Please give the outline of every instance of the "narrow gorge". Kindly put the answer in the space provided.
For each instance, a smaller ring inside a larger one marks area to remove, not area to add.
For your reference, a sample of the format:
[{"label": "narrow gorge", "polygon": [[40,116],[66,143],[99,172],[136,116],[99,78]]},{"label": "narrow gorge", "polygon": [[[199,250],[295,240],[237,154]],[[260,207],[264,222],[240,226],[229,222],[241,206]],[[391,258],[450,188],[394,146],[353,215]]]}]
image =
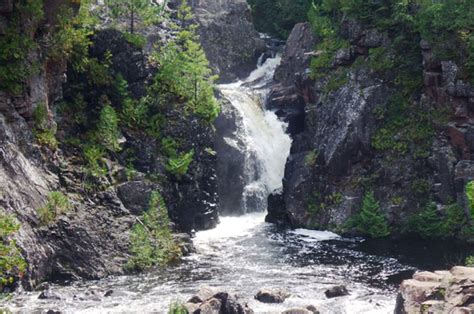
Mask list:
[{"label": "narrow gorge", "polygon": [[474,313],[474,164],[473,160],[474,74],[474,3],[470,1],[248,0],[80,0],[4,0],[0,8],[0,313],[167,313],[171,314],[322,313]]}]

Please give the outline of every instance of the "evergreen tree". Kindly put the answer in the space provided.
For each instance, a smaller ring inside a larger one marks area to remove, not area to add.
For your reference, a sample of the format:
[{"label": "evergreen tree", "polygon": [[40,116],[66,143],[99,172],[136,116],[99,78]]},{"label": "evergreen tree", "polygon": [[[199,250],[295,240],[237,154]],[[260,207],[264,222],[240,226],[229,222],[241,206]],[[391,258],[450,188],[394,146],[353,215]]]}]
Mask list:
[{"label": "evergreen tree", "polygon": [[390,234],[390,230],[386,219],[381,212],[379,202],[375,198],[373,192],[368,192],[364,197],[362,204],[362,208],[356,217],[354,223],[355,227],[360,233],[368,235],[373,238],[379,238],[388,236]]},{"label": "evergreen tree", "polygon": [[118,119],[117,115],[114,109],[110,104],[107,98],[104,102],[105,104],[100,113],[99,121],[97,127],[97,138],[100,143],[107,149],[111,151],[116,152],[120,150],[119,136]]},{"label": "evergreen tree", "polygon": [[[192,24],[185,27],[181,28],[175,39],[171,41],[159,51],[155,52],[152,56],[152,60],[161,68],[155,77],[155,82],[151,89],[158,94],[168,94],[174,97],[178,96],[185,105],[185,110],[196,114],[208,121],[214,120],[219,113],[219,106],[214,94],[214,83],[217,77],[212,75],[212,71],[209,66],[209,62],[200,44],[196,29],[196,25]],[[182,24],[189,24],[188,20],[191,18],[189,5],[188,7],[184,0],[178,12],[178,17],[182,19]]]},{"label": "evergreen tree", "polygon": [[126,17],[129,21],[129,30],[132,35],[135,31],[136,20],[141,19],[146,22],[154,22],[159,16],[163,10],[167,3],[165,0],[161,6],[154,1],[148,0],[107,0],[106,4],[110,8],[111,12],[114,17]]}]

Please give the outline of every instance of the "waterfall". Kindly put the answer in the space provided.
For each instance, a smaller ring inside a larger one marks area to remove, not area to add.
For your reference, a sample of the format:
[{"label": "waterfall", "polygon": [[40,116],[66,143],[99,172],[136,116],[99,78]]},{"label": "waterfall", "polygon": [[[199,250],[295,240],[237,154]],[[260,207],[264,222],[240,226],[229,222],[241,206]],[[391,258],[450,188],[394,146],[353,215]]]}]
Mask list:
[{"label": "waterfall", "polygon": [[281,188],[286,160],[290,150],[291,140],[286,132],[287,124],[279,120],[274,112],[265,110],[265,103],[273,78],[274,71],[281,61],[280,57],[268,59],[249,75],[247,79],[230,84],[220,85],[219,89],[239,115],[241,122],[237,127],[236,136],[244,143],[245,159],[242,174],[245,181],[242,198],[243,212],[265,211],[267,207],[267,197],[272,191]]}]

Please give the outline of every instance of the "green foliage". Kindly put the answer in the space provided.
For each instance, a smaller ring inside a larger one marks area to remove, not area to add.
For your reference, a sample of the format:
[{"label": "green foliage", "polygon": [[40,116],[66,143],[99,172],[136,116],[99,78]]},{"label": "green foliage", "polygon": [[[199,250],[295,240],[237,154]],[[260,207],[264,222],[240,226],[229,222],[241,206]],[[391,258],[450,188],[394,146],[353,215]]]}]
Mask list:
[{"label": "green foliage", "polygon": [[474,267],[474,256],[470,256],[468,257],[467,257],[465,261],[465,265],[469,267]]},{"label": "green foliage", "polygon": [[145,47],[146,43],[146,39],[143,35],[139,34],[128,33],[124,33],[124,36],[127,41],[134,46],[140,49],[142,49]]},{"label": "green foliage", "polygon": [[[151,59],[159,66],[159,72],[155,75],[154,83],[151,88],[151,93],[166,95],[184,104],[184,110],[189,113],[194,113],[206,121],[211,122],[218,116],[220,110],[219,105],[214,95],[214,82],[217,78],[212,75],[212,71],[209,66],[209,63],[201,46],[198,40],[198,36],[196,32],[196,25],[193,24],[180,30],[175,39],[170,41],[158,51],[153,52]],[[180,16],[184,16],[188,20],[187,6],[183,3],[180,9]]]},{"label": "green foliage", "polygon": [[105,4],[109,7],[113,17],[116,18],[127,18],[129,22],[129,32],[133,34],[135,31],[137,21],[140,20],[147,24],[154,23],[158,22],[161,15],[168,1],[164,1],[162,5],[154,5],[151,1],[147,0],[107,0]]},{"label": "green foliage", "polygon": [[4,35],[0,36],[0,90],[15,94],[20,94],[23,90],[23,85],[26,80],[33,75],[39,72],[39,68],[37,64],[32,64],[28,58],[28,54],[34,49],[38,47],[31,34],[37,24],[43,17],[43,0],[31,0],[29,1],[17,1],[14,5],[14,10],[10,18],[9,23]]},{"label": "green foliage", "polygon": [[87,167],[86,167],[88,174],[94,177],[101,177],[106,174],[106,170],[103,164],[103,160],[105,153],[103,148],[97,145],[88,145],[84,147],[83,153],[86,163]]},{"label": "green foliage", "polygon": [[[332,65],[336,51],[342,48],[348,48],[348,42],[338,37],[333,33],[330,33],[321,43],[317,45],[316,50],[316,55],[311,61],[311,77],[314,79],[318,79],[327,76],[328,71],[332,66]],[[338,81],[342,79],[346,79],[346,71],[337,72],[341,75],[339,79],[335,76]]]},{"label": "green foliage", "polygon": [[86,24],[90,17],[88,9],[90,4],[85,1],[82,2],[80,11],[77,15],[71,8],[65,6],[60,9],[56,17],[56,22],[54,27],[51,31],[52,34],[48,40],[48,51],[47,49],[48,58],[53,61],[71,60],[72,66],[77,70],[84,70],[88,62],[88,50],[92,43],[89,37],[93,34],[92,25]]},{"label": "green foliage", "polygon": [[286,38],[289,34],[295,24],[297,23],[306,21],[306,16],[312,0],[249,0],[248,2],[252,9],[253,19],[255,26],[258,31],[282,38]]},{"label": "green foliage", "polygon": [[450,238],[460,236],[467,239],[473,236],[468,233],[469,225],[467,219],[462,207],[457,204],[453,204],[446,207],[444,213],[438,210],[435,203],[430,203],[421,211],[411,217],[403,231],[406,233],[412,233],[426,239],[431,238]]},{"label": "green foliage", "polygon": [[109,71],[111,64],[112,55],[109,50],[104,56],[103,60],[99,60],[98,58],[88,58],[84,68],[89,84],[102,87],[110,85],[114,81]]},{"label": "green foliage", "polygon": [[56,150],[58,146],[58,142],[55,136],[56,132],[56,129],[48,126],[48,109],[45,103],[39,103],[36,107],[33,113],[33,119],[35,123],[34,133],[39,144],[43,146],[47,146],[53,150]]},{"label": "green foliage", "polygon": [[341,192],[334,192],[323,196],[318,192],[313,191],[310,196],[307,200],[307,212],[314,218],[322,211],[333,206],[337,206],[343,202],[344,196]]},{"label": "green foliage", "polygon": [[372,238],[379,238],[388,236],[390,233],[390,229],[388,223],[386,219],[380,210],[379,202],[375,198],[373,192],[368,192],[370,193],[366,193],[363,199],[361,211],[354,216],[349,222],[349,226],[355,229],[362,234],[370,236]]},{"label": "green foliage", "polygon": [[313,150],[309,152],[308,152],[305,157],[305,162],[306,166],[314,167],[312,166],[316,165],[317,159],[319,154],[317,150]]},{"label": "green foliage", "polygon": [[166,165],[165,166],[166,170],[179,178],[187,173],[188,170],[190,165],[193,160],[194,154],[194,150],[190,150],[192,151],[182,153],[175,156],[169,157]]},{"label": "green foliage", "polygon": [[104,97],[103,101],[105,105],[102,108],[97,126],[97,138],[100,144],[108,150],[113,152],[117,152],[121,150],[121,147],[119,141],[119,130],[118,126],[119,122],[117,115],[114,109],[110,104],[109,100]]},{"label": "green foliage", "polygon": [[375,149],[382,151],[388,151],[397,154],[406,154],[411,151],[415,158],[424,158],[428,157],[434,132],[432,112],[423,111],[407,100],[401,94],[392,96],[385,112],[379,112],[378,115],[382,116],[384,121],[382,126],[377,130],[372,139],[372,144]]},{"label": "green foliage", "polygon": [[474,3],[471,1],[453,1],[420,1],[420,8],[415,18],[416,27],[423,39],[427,40],[432,45],[435,54],[438,59],[444,60],[448,59],[457,61],[462,67],[464,71],[464,76],[473,80],[474,70],[474,46]]},{"label": "green foliage", "polygon": [[16,244],[16,241],[11,237],[19,230],[20,226],[18,222],[11,216],[0,213],[0,293],[4,290],[5,287],[12,285],[24,275],[27,265],[19,249]]},{"label": "green foliage", "polygon": [[188,314],[188,312],[186,308],[183,303],[179,302],[176,301],[171,304],[170,305],[168,312],[168,314]]},{"label": "green foliage", "polygon": [[473,217],[474,219],[474,181],[469,181],[466,185],[465,191],[466,197],[468,201],[468,205],[471,211],[471,217]]},{"label": "green foliage", "polygon": [[323,88],[323,92],[326,94],[339,89],[348,82],[348,73],[345,69],[339,68],[338,68],[330,74],[328,74],[329,79],[328,79],[326,84]]},{"label": "green foliage", "polygon": [[374,48],[370,49],[369,53],[368,62],[369,67],[375,71],[381,72],[383,71],[387,71],[393,68],[394,66],[394,62],[392,58],[384,47],[377,47],[379,48]]},{"label": "green foliage", "polygon": [[41,208],[37,209],[37,213],[42,224],[46,225],[50,223],[55,220],[57,216],[62,214],[66,212],[70,209],[70,204],[67,196],[62,193],[63,192],[55,191],[49,193],[47,203]]},{"label": "green foliage", "polygon": [[168,172],[174,175],[179,178],[185,174],[186,174],[193,159],[194,155],[194,149],[187,152],[178,153],[178,150],[180,145],[176,140],[168,137],[162,139],[161,144],[161,149],[164,154],[167,158],[167,162],[165,168]]},{"label": "green foliage", "polygon": [[143,219],[138,219],[131,230],[130,239],[131,243],[130,248],[131,257],[126,266],[128,270],[145,270],[155,266],[164,266],[180,257],[181,252],[178,246],[174,240],[169,225],[168,211],[166,205],[161,195],[157,192],[153,192],[150,197],[149,206],[147,212],[143,215]]}]

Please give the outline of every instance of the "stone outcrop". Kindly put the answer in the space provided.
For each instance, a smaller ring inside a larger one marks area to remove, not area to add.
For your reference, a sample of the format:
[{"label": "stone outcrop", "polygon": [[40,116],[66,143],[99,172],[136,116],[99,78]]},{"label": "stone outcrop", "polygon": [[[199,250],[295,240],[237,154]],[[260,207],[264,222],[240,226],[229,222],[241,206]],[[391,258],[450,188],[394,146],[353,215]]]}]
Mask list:
[{"label": "stone outcrop", "polygon": [[344,296],[349,295],[349,292],[345,285],[338,285],[340,286],[335,286],[330,288],[325,291],[325,294],[327,298],[332,298]]},{"label": "stone outcrop", "polygon": [[[321,52],[313,51],[318,39],[314,37],[308,24],[297,24],[290,35],[282,57],[282,62],[275,74],[275,82],[267,106],[275,110],[279,116],[289,122],[289,131],[293,138],[291,154],[287,161],[282,191],[276,191],[269,199],[269,213],[267,221],[286,225],[340,230],[350,216],[360,209],[362,198],[368,187],[373,191],[383,213],[394,228],[394,237],[400,231],[399,226],[420,209],[420,195],[431,195],[432,200],[437,203],[440,213],[454,201],[464,206],[465,212],[469,213],[464,191],[467,182],[474,178],[471,155],[473,118],[472,109],[473,100],[472,93],[473,86],[459,78],[459,68],[451,61],[436,61],[428,44],[423,41],[420,45],[420,55],[423,59],[424,84],[418,95],[417,107],[426,111],[442,111],[448,121],[434,121],[432,142],[420,158],[413,152],[417,147],[408,147],[409,153],[393,155],[388,151],[377,150],[373,144],[374,137],[386,121],[376,112],[384,112],[389,108],[391,96],[400,92],[390,83],[390,78],[374,71],[368,60],[369,50],[378,47],[387,49],[391,39],[373,29],[365,29],[358,23],[349,19],[342,22],[340,33],[351,45],[334,53],[329,73],[312,80],[310,76],[309,62],[311,58]],[[335,72],[344,73],[344,79],[328,90],[328,76]],[[415,192],[422,182],[425,192]]]},{"label": "stone outcrop", "polygon": [[202,44],[207,56],[216,72],[219,76],[221,82],[228,82],[245,77],[254,69],[258,59],[266,49],[264,41],[259,36],[253,25],[250,9],[246,0],[191,0],[190,2],[196,19],[200,26],[199,31]]},{"label": "stone outcrop", "polygon": [[209,287],[202,287],[198,293],[187,301],[184,305],[189,314],[250,314],[255,313],[235,295],[224,291],[217,291]]},{"label": "stone outcrop", "polygon": [[219,197],[221,213],[226,214],[232,214],[238,212],[243,206],[242,195],[243,195],[246,182],[242,170],[245,166],[246,156],[246,149],[245,144],[241,138],[236,133],[242,125],[242,119],[227,99],[221,98],[221,112],[214,124],[216,128],[216,136],[217,168],[218,193]]},{"label": "stone outcrop", "polygon": [[474,268],[455,266],[450,271],[420,272],[415,273],[412,279],[405,280],[401,284],[395,311],[396,314],[420,313],[474,313]]},{"label": "stone outcrop", "polygon": [[290,295],[288,292],[282,289],[261,289],[256,293],[255,298],[257,300],[264,303],[283,303]]}]

